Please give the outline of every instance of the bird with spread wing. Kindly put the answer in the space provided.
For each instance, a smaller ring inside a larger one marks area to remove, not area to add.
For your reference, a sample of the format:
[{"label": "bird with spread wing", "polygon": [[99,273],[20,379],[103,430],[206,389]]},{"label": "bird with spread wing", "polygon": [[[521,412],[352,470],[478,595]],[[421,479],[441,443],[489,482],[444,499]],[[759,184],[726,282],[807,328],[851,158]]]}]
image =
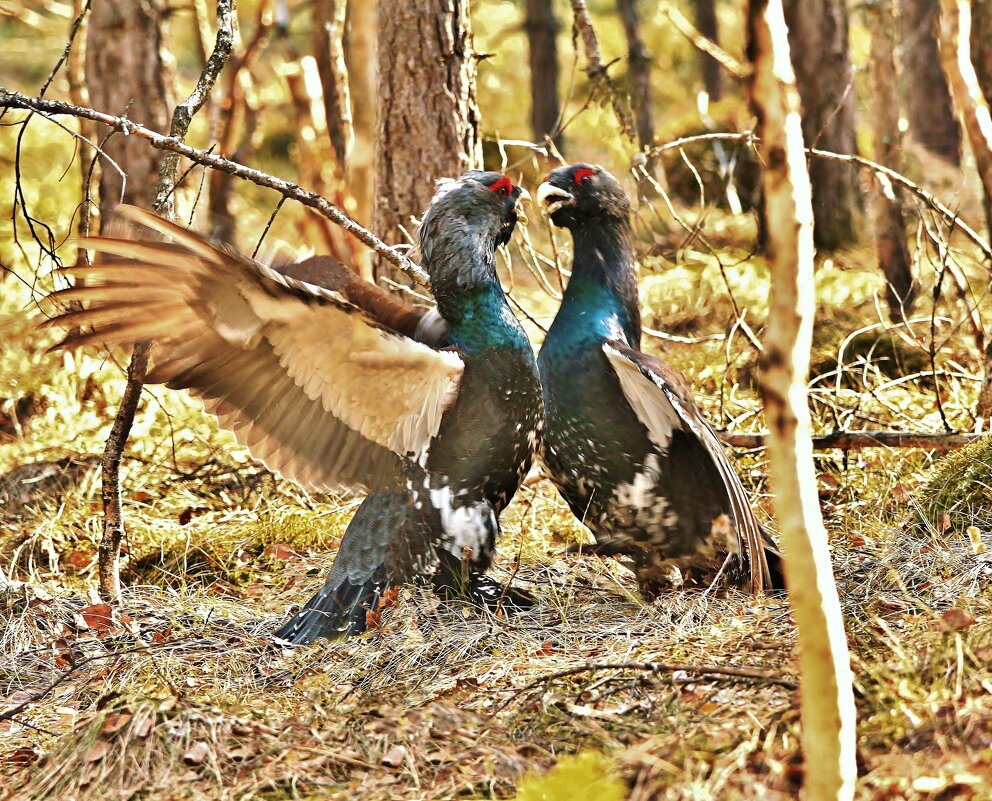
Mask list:
[{"label": "bird with spread wing", "polygon": [[150,213],[129,207],[120,208],[121,217],[157,236],[92,237],[82,243],[102,255],[94,264],[65,269],[80,284],[49,296],[62,310],[51,322],[71,329],[61,346],[153,340],[148,381],[192,392],[258,459],[279,474],[318,489],[365,488],[371,491],[348,528],[325,586],[275,634],[294,645],[363,631],[386,591],[416,576],[433,576],[437,584],[485,600],[501,595],[483,575],[491,560],[500,514],[530,467],[541,421],[541,393],[531,342],[509,309],[495,273],[495,250],[512,235],[522,190],[498,173],[472,171],[455,180],[441,182],[420,226],[420,246],[438,308],[426,313],[408,307],[329,260],[315,259],[275,269]]},{"label": "bird with spread wing", "polygon": [[572,273],[560,307],[538,355],[546,419],[540,454],[541,462],[574,513],[596,537],[595,553],[632,558],[641,591],[651,597],[670,581],[675,566],[688,574],[712,572],[726,562],[731,579],[756,591],[783,585],[778,553],[762,531],[738,477],[712,427],[697,409],[685,378],[671,366],[640,350],[641,323],[635,260],[632,251],[629,201],[616,179],[599,166],[581,164],[554,169],[538,190],[537,203],[556,225],[571,230],[574,247]]}]

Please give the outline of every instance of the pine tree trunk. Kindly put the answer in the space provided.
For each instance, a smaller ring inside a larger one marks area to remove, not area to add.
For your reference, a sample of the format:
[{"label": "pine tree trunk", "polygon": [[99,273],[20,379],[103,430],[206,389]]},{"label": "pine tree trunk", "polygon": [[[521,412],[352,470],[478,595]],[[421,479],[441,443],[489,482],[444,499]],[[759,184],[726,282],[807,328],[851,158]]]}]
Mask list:
[{"label": "pine tree trunk", "polygon": [[936,155],[955,165],[960,165],[961,132],[953,109],[945,75],[941,69],[936,32],[939,0],[901,0],[901,22],[903,83],[909,131],[914,140]]},{"label": "pine tree trunk", "polygon": [[[898,75],[895,58],[896,15],[892,0],[877,0],[868,10],[868,29],[871,33],[870,68],[872,107],[872,123],[875,161],[897,172],[902,172],[901,134],[899,128]],[[904,218],[898,201],[892,194],[891,186],[880,186],[873,201],[876,248],[880,267],[887,280],[886,297],[890,319],[896,323],[905,319],[914,301],[916,290],[911,270],[912,260],[907,243]]]},{"label": "pine tree trunk", "polygon": [[[716,13],[715,0],[694,0],[695,24],[701,34],[715,43],[719,44],[719,33],[718,18]],[[711,102],[716,102],[721,99],[723,90],[723,77],[720,64],[711,55],[699,51],[699,57],[705,89]]]},{"label": "pine tree trunk", "polygon": [[[785,0],[784,5],[796,80],[802,103],[803,136],[808,146],[846,154],[856,154],[855,123],[855,97],[848,39],[848,18],[845,0]],[[816,158],[810,163],[814,216],[814,240],[818,248],[831,250],[853,242],[857,236],[856,222],[862,205],[855,171],[847,165]]]},{"label": "pine tree trunk", "polygon": [[541,143],[546,135],[554,134],[553,141],[560,152],[564,150],[564,137],[557,129],[560,115],[559,82],[559,62],[557,46],[557,35],[561,26],[555,15],[552,0],[526,0],[524,25],[528,40],[531,95],[531,123],[535,140]]},{"label": "pine tree trunk", "polygon": [[[104,0],[93,5],[89,21],[86,49],[86,80],[91,102],[97,108],[116,114],[124,114],[159,132],[168,129],[170,99],[162,56],[163,8],[157,0]],[[120,483],[120,461],[135,414],[147,365],[148,347],[139,343],[128,366],[127,381],[102,460],[102,499],[104,515],[104,528],[98,555],[100,593],[105,600],[116,599],[120,590],[118,555],[124,532]],[[110,213],[121,202],[152,208],[163,154],[138,138],[114,134],[101,147],[127,175],[126,185],[117,170],[107,166],[102,168],[99,185],[99,206],[102,225],[106,224]]]},{"label": "pine tree trunk", "polygon": [[789,58],[789,42],[781,0],[750,0],[748,15],[748,49],[754,69],[750,83],[750,100],[758,121],[759,148],[764,162],[762,180],[767,218],[776,222],[767,230],[771,291],[762,365],[761,386],[768,428],[769,475],[773,504],[781,535],[789,597],[797,628],[800,667],[806,799],[821,801],[849,801],[853,796],[856,773],[856,716],[847,643],[816,486],[806,386],[815,312],[813,214],[799,110],[800,103]]},{"label": "pine tree trunk", "polygon": [[[456,177],[467,169],[479,167],[482,163],[480,114],[476,100],[476,63],[467,0],[428,0],[416,5],[404,0],[379,0],[377,39],[378,66],[376,95],[380,112],[377,127],[373,231],[390,244],[408,243],[415,233],[414,216],[419,219],[433,195],[436,178]],[[374,270],[377,281],[385,275],[400,283],[409,282],[405,275],[392,265],[379,259]]]},{"label": "pine tree trunk", "polygon": [[[86,48],[86,77],[90,100],[94,107],[115,114],[124,114],[157,131],[167,130],[169,123],[169,93],[167,89],[167,73],[161,57],[163,10],[160,0],[103,0],[93,4],[90,15]],[[99,208],[104,221],[107,213],[122,202],[150,208],[153,202],[162,154],[137,138],[114,133],[102,148],[128,175],[122,196],[123,180],[116,170],[108,166],[101,170]]]},{"label": "pine tree trunk", "polygon": [[638,0],[616,0],[623,25],[628,48],[628,72],[639,145],[642,150],[653,145],[655,136],[650,79],[651,61],[642,36]]},{"label": "pine tree trunk", "polygon": [[[987,104],[992,108],[992,0],[972,0],[971,56],[979,85]],[[986,194],[984,198],[986,222],[988,235],[992,240],[992,199]]]}]

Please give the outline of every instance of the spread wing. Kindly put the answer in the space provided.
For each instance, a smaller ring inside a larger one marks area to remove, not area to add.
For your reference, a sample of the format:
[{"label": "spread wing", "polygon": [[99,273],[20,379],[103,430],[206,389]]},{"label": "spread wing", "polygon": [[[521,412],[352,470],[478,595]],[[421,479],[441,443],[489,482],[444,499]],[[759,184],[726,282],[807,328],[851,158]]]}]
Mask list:
[{"label": "spread wing", "polygon": [[155,342],[148,380],[191,391],[261,460],[281,474],[323,489],[354,485],[377,486],[400,470],[404,458],[420,459],[437,433],[444,411],[457,392],[463,364],[455,352],[436,350],[397,333],[336,291],[315,286],[279,272],[154,215],[132,207],[120,207],[125,219],[150,228],[170,241],[93,238],[83,244],[104,255],[92,265],[66,269],[67,274],[83,279],[83,285],[53,293],[54,300],[78,302],[50,322],[74,329],[61,345],[76,346],[95,341],[128,344],[149,339]]},{"label": "spread wing", "polygon": [[608,341],[602,348],[617,375],[625,397],[656,445],[665,450],[670,444],[674,430],[678,429],[692,436],[702,445],[714,464],[728,495],[742,549],[747,556],[750,568],[752,591],[759,592],[771,584],[761,530],[742,485],[712,427],[699,412],[692,399],[690,390],[681,374],[654,358],[617,341]]}]

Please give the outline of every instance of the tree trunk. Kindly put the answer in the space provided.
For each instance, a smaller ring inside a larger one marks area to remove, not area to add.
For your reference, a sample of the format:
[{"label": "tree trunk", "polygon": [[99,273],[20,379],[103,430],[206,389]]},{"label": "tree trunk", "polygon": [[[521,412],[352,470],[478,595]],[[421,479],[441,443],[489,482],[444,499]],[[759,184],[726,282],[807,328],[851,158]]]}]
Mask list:
[{"label": "tree trunk", "polygon": [[[427,0],[415,6],[405,0],[379,0],[377,39],[378,63],[376,95],[380,112],[377,127],[373,231],[392,245],[411,241],[414,231],[413,216],[420,217],[433,195],[436,178],[453,177],[482,164],[480,114],[476,100],[476,59],[470,25],[467,0]],[[380,259],[376,262],[375,279],[385,276],[399,282],[408,281],[404,273]]]},{"label": "tree trunk", "polygon": [[[345,36],[345,57],[351,91],[354,143],[349,163],[348,188],[356,203],[354,217],[365,226],[372,221],[373,193],[373,166],[376,135],[376,16],[377,0],[349,0]],[[369,261],[369,272],[367,277],[371,278],[371,261]]]},{"label": "tree trunk", "polygon": [[642,150],[654,144],[655,134],[652,106],[650,76],[651,60],[643,40],[637,0],[616,0],[623,25],[628,49],[628,68],[638,141]]},{"label": "tree trunk", "polygon": [[[91,102],[98,108],[117,114],[124,114],[158,131],[166,130],[169,122],[169,94],[162,55],[163,8],[157,0],[105,0],[94,5],[90,14],[86,50],[86,78]],[[120,479],[120,461],[138,404],[148,356],[147,346],[138,345],[128,367],[127,382],[102,460],[102,495],[104,527],[98,555],[100,592],[105,601],[117,598],[120,590],[118,554],[124,533]],[[121,168],[127,176],[126,184],[116,169],[103,165],[99,184],[99,207],[102,225],[106,224],[110,212],[122,202],[149,208],[153,206],[163,154],[137,138],[114,134],[101,147]]]},{"label": "tree trunk", "polygon": [[[976,72],[977,79],[987,105],[992,106],[992,0],[972,0],[971,58]],[[987,235],[992,239],[992,199],[986,193],[984,197]]]},{"label": "tree trunk", "polygon": [[762,365],[761,387],[768,427],[769,476],[774,509],[781,533],[789,597],[797,627],[800,664],[806,799],[847,801],[853,797],[856,774],[856,716],[847,643],[816,486],[806,388],[815,310],[813,213],[799,109],[800,103],[789,58],[789,39],[781,0],[751,0],[748,12],[748,49],[754,69],[749,86],[751,103],[758,120],[759,147],[764,165],[762,180],[767,218],[776,222],[767,230],[771,291]]},{"label": "tree trunk", "polygon": [[344,39],[347,5],[346,0],[314,0],[314,53],[323,92],[323,102],[328,135],[340,169],[339,178],[343,178],[347,173],[349,159],[354,141],[349,78],[344,56]]},{"label": "tree trunk", "polygon": [[[719,34],[718,19],[714,0],[694,0],[695,22],[699,33],[713,42],[719,45]],[[721,66],[717,60],[710,55],[701,51],[698,53],[705,89],[711,102],[716,102],[721,99],[723,90]]]},{"label": "tree trunk", "polygon": [[[901,135],[899,128],[898,75],[895,58],[896,15],[892,0],[879,0],[868,8],[868,29],[871,33],[870,70],[875,161],[897,172],[902,172]],[[915,298],[916,290],[912,274],[912,261],[906,239],[905,224],[901,208],[889,184],[880,185],[873,203],[876,247],[880,267],[887,280],[886,299],[891,321],[897,323],[906,318]]]},{"label": "tree trunk", "polygon": [[[86,77],[91,102],[97,108],[115,114],[124,114],[157,131],[167,130],[169,122],[169,98],[167,72],[161,56],[163,11],[160,0],[104,0],[93,5],[89,20],[86,50]],[[101,169],[99,210],[105,222],[107,213],[122,202],[150,208],[153,202],[162,155],[137,138],[113,134],[102,148],[127,174],[126,188],[119,173],[111,167]]]},{"label": "tree trunk", "polygon": [[957,166],[960,162],[961,132],[953,109],[945,75],[941,69],[936,34],[938,11],[938,0],[901,0],[902,63],[907,116],[910,134],[914,140],[936,155]]},{"label": "tree trunk", "polygon": [[[802,103],[803,136],[808,146],[841,153],[856,154],[855,123],[855,99],[848,41],[848,18],[845,0],[785,0],[784,4],[796,80]],[[819,248],[831,250],[853,242],[857,235],[856,223],[861,207],[861,200],[855,171],[844,165],[815,159],[810,165],[814,210],[814,241]]]},{"label": "tree trunk", "polygon": [[[951,94],[972,151],[983,188],[986,211],[992,204],[992,112],[980,85],[978,76],[973,64],[970,46],[971,38],[971,4],[956,0],[941,0],[940,39],[940,56]],[[975,414],[984,419],[992,418],[992,343],[985,352],[983,367],[983,382]]]},{"label": "tree trunk", "polygon": [[562,152],[564,147],[564,135],[557,129],[560,121],[559,76],[559,63],[557,45],[557,35],[560,29],[560,24],[555,15],[552,0],[526,0],[524,25],[528,40],[531,94],[531,123],[535,140],[541,143],[546,135],[551,135],[556,147]]}]

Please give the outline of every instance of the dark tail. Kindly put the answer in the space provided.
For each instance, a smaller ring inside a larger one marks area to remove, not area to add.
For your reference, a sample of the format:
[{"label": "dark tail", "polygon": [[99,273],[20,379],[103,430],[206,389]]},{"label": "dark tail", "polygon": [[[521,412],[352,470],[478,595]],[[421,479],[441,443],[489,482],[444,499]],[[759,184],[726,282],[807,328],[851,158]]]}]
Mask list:
[{"label": "dark tail", "polygon": [[390,545],[406,525],[409,506],[405,492],[373,492],[365,499],[347,529],[329,575],[322,589],[308,601],[306,605],[275,632],[274,637],[283,642],[298,645],[306,645],[320,638],[338,639],[363,633],[368,626],[368,615],[377,611],[386,583],[386,562]]},{"label": "dark tail", "polygon": [[369,612],[376,612],[384,583],[384,570],[378,575],[378,579],[354,584],[346,577],[338,582],[333,573],[320,591],[309,600],[305,606],[278,629],[273,635],[276,639],[295,645],[307,645],[320,638],[337,639],[360,634],[367,629]]}]

